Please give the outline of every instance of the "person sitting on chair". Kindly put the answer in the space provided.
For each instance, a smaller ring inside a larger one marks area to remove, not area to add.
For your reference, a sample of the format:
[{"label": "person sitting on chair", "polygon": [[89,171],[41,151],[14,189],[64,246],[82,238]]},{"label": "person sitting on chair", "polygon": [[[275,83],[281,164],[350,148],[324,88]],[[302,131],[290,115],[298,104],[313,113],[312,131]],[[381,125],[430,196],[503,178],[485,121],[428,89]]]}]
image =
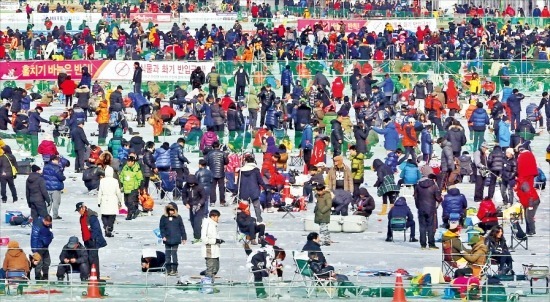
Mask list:
[{"label": "person sitting on chair", "polygon": [[479,278],[481,277],[482,269],[485,264],[487,260],[488,248],[485,244],[484,241],[480,235],[476,234],[471,237],[468,243],[472,248],[470,251],[463,253],[463,257],[468,261],[468,266],[473,270],[473,275]]},{"label": "person sitting on chair", "polygon": [[162,268],[165,264],[165,255],[164,253],[159,251],[155,251],[154,249],[143,249],[142,253],[141,262],[141,266],[142,272],[146,272],[150,270],[153,271],[161,271],[160,268]]},{"label": "person sitting on chair", "polygon": [[237,221],[238,227],[241,232],[246,234],[248,239],[250,240],[250,244],[257,245],[256,234],[261,238],[259,239],[263,238],[265,231],[265,225],[262,223],[256,223],[256,219],[250,215],[250,209],[248,203],[241,202],[238,207],[239,211],[237,214]]},{"label": "person sitting on chair", "polygon": [[497,225],[492,227],[488,235],[485,240],[485,243],[491,253],[491,258],[495,259],[499,263],[498,275],[505,275],[509,274],[514,275],[512,268],[512,262],[513,262],[508,246],[504,237],[503,230],[502,226]]},{"label": "person sitting on chair", "polygon": [[350,297],[345,294],[346,290],[356,296],[360,295],[360,289],[350,282],[347,276],[342,274],[335,274],[335,268],[319,260],[318,252],[308,252],[309,262],[309,266],[311,270],[318,278],[323,279],[335,279],[338,283],[338,298],[346,298]]},{"label": "person sitting on chair", "polygon": [[442,213],[443,222],[446,228],[450,227],[449,226],[449,222],[451,214],[456,214],[460,216],[459,220],[459,224],[463,225],[465,217],[467,205],[467,201],[465,196],[461,193],[459,189],[454,186],[449,186],[448,192],[443,199],[442,205],[443,209],[443,215]]},{"label": "person sitting on chair", "polygon": [[391,227],[391,222],[392,218],[406,218],[406,227],[410,229],[410,237],[409,242],[419,242],[415,237],[415,223],[413,214],[408,206],[404,197],[399,197],[396,201],[394,205],[390,210],[388,214],[388,218],[387,237],[385,241],[389,242],[393,241],[393,233]]},{"label": "person sitting on chair", "polygon": [[360,188],[359,191],[359,196],[357,200],[355,201],[355,205],[357,210],[352,214],[355,215],[359,215],[364,216],[368,218],[372,213],[375,208],[375,203],[374,199],[370,194],[366,188]]},{"label": "person sitting on chair", "polygon": [[3,265],[1,270],[0,268],[0,276],[7,276],[10,271],[19,271],[24,272],[25,276],[28,276],[30,271],[30,264],[28,259],[24,251],[20,247],[18,241],[10,241],[8,244],[8,249],[5,255]]},{"label": "person sitting on chair", "polygon": [[[63,281],[66,274],[68,275],[71,271],[79,271],[81,280],[85,282],[88,278],[89,270],[88,258],[88,254],[84,245],[80,243],[77,237],[72,236],[64,247],[59,257],[61,262],[56,274],[58,281]],[[67,266],[68,263],[72,268],[72,269]]]},{"label": "person sitting on chair", "polygon": [[478,209],[477,216],[481,222],[477,225],[486,232],[492,228],[493,226],[498,225],[498,216],[497,218],[498,213],[494,203],[489,197],[485,197],[480,204]]}]

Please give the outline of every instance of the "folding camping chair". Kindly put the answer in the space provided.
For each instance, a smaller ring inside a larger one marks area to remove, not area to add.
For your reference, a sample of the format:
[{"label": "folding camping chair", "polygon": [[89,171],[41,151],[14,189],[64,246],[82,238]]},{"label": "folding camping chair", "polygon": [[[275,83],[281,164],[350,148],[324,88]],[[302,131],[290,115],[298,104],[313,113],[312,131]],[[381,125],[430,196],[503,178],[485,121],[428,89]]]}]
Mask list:
[{"label": "folding camping chair", "polygon": [[453,278],[453,274],[454,270],[458,268],[458,266],[457,262],[453,260],[452,247],[452,243],[449,241],[444,241],[442,244],[442,269],[444,277],[449,278]]},{"label": "folding camping chair", "polygon": [[535,266],[531,264],[527,265],[526,264],[522,264],[524,271],[525,276],[526,276],[530,283],[531,294],[533,294],[533,285],[534,281],[536,281],[540,279],[544,279],[546,281],[545,294],[549,294],[550,290],[549,286],[550,280],[550,267],[548,266]]},{"label": "folding camping chair", "polygon": [[300,252],[292,251],[293,258],[296,269],[292,279],[291,284],[288,288],[288,293],[293,286],[296,276],[300,277],[306,288],[307,297],[309,298],[314,291],[318,288],[322,289],[331,299],[334,291],[333,289],[332,282],[333,280],[322,278],[312,272],[309,266],[309,261],[308,252]]},{"label": "folding camping chair", "polygon": [[[407,220],[405,217],[404,217],[395,217],[397,218],[392,218],[390,221],[390,228],[392,232],[401,232],[402,230],[404,237],[404,241],[406,241]],[[393,240],[393,235],[392,237],[392,242]]]},{"label": "folding camping chair", "polygon": [[157,189],[157,192],[161,192],[160,193],[161,200],[165,200],[166,197],[170,202],[180,197],[181,196],[181,192],[177,185],[177,173],[174,171],[167,171],[165,172],[159,172],[158,175],[159,176],[157,180],[153,181]]},{"label": "folding camping chair", "polygon": [[521,227],[521,226],[518,219],[517,221],[517,218],[511,218],[510,221],[511,234],[510,247],[510,251],[515,251],[515,249],[519,246],[523,247],[526,250],[528,250],[528,237]]},{"label": "folding camping chair", "polygon": [[23,293],[23,287],[24,287],[28,284],[29,280],[29,279],[25,271],[21,270],[13,270],[9,271],[6,271],[6,291],[7,295],[14,295],[10,292],[12,288],[16,288],[17,295],[22,295]]}]

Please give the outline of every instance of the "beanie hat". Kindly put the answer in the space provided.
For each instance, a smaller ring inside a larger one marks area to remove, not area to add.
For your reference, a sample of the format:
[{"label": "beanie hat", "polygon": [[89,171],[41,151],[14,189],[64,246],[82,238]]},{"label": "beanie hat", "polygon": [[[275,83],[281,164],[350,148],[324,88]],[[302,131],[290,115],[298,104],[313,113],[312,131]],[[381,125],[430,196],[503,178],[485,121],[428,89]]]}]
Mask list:
[{"label": "beanie hat", "polygon": [[249,204],[244,202],[240,202],[238,205],[238,209],[242,211],[245,211],[249,206]]},{"label": "beanie hat", "polygon": [[31,170],[34,174],[35,173],[41,170],[41,169],[40,167],[36,165],[32,165]]},{"label": "beanie hat", "polygon": [[477,244],[480,240],[481,238],[479,234],[475,234],[471,236],[468,242],[469,245],[473,245]]}]

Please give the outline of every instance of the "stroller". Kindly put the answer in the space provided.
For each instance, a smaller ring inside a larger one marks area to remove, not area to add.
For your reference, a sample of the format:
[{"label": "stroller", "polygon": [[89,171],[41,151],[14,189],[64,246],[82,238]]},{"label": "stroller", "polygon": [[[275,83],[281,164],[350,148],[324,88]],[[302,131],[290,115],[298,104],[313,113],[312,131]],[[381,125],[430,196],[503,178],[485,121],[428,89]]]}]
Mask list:
[{"label": "stroller", "polygon": [[166,198],[171,201],[181,198],[181,192],[177,184],[182,182],[184,180],[178,180],[176,171],[163,171],[158,173],[158,178],[153,180],[158,193],[160,190],[160,199],[163,200]]}]

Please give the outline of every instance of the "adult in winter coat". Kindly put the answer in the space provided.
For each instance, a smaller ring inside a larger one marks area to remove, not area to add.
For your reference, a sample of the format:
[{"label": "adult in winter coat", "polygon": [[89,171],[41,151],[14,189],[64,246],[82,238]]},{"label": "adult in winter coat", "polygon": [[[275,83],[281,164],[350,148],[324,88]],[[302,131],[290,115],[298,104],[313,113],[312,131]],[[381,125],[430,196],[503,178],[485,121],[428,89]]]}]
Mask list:
[{"label": "adult in winter coat", "polygon": [[247,85],[248,87],[250,80],[248,74],[244,69],[245,68],[241,65],[238,70],[234,75],[236,91],[235,93],[235,97],[237,98],[241,96],[244,97],[245,95],[245,89]]},{"label": "adult in winter coat", "polygon": [[393,233],[391,229],[391,220],[394,218],[406,218],[406,228],[410,228],[410,237],[409,242],[419,242],[415,237],[415,224],[414,217],[410,209],[407,204],[405,197],[398,197],[394,205],[390,210],[388,214],[387,239],[384,241],[389,242],[393,241]]},{"label": "adult in winter coat", "polygon": [[395,123],[389,119],[385,119],[384,121],[384,125],[385,125],[384,129],[373,127],[372,130],[379,134],[382,134],[384,137],[384,149],[387,151],[393,151],[397,150],[400,140],[399,135],[396,129]]},{"label": "adult in winter coat", "polygon": [[328,226],[330,222],[330,218],[332,205],[332,200],[331,193],[326,189],[324,184],[318,184],[316,188],[316,192],[315,196],[317,201],[314,211],[314,223],[319,224],[320,228],[320,236],[321,234],[320,244],[329,246],[332,242],[330,236],[330,232]]},{"label": "adult in winter coat", "polygon": [[527,119],[522,119],[516,129],[516,133],[524,140],[533,140],[536,134],[536,131],[531,122]]},{"label": "adult in winter coat", "polygon": [[11,123],[10,114],[11,103],[6,103],[4,106],[0,107],[0,130],[8,130],[7,125]]},{"label": "adult in winter coat", "polygon": [[488,148],[489,148],[488,144],[484,143],[474,154],[474,164],[476,168],[475,188],[474,199],[475,202],[479,202],[483,199],[484,195],[484,187],[485,179],[489,176],[488,169],[488,155],[489,153]]},{"label": "adult in winter coat", "polygon": [[35,269],[35,280],[48,280],[48,273],[51,262],[50,254],[48,249],[54,237],[53,233],[51,232],[52,222],[52,217],[48,215],[44,217],[39,217],[39,219],[33,221],[31,233],[31,249],[33,253],[38,253],[42,259],[38,263]]},{"label": "adult in winter coat", "polygon": [[240,112],[236,110],[238,109],[234,103],[231,103],[228,108],[227,115],[226,113],[227,119],[227,126],[228,130],[230,133],[230,140],[235,137],[235,132],[241,130],[244,123],[241,118]]},{"label": "adult in winter coat", "polygon": [[293,75],[289,65],[287,65],[281,74],[281,84],[283,88],[283,96],[291,92],[291,86],[294,85],[293,79]]},{"label": "adult in winter coat", "polygon": [[422,248],[426,248],[427,244],[430,249],[438,249],[435,245],[435,230],[437,210],[437,204],[442,201],[441,191],[434,180],[435,175],[431,174],[421,178],[414,191],[415,204],[418,211],[417,215],[419,223],[420,235],[420,244]]},{"label": "adult in winter coat", "polygon": [[170,168],[170,145],[166,142],[164,142],[161,146],[160,148],[156,148],[153,155],[155,162],[156,168],[160,170],[161,171],[168,171]]},{"label": "adult in winter coat", "polygon": [[123,140],[124,142],[123,133],[123,129],[121,128],[117,128],[113,134],[113,138],[109,140],[108,147],[108,151],[112,154],[114,158],[119,158],[119,152],[123,147]]},{"label": "adult in winter coat", "polygon": [[209,168],[212,173],[213,179],[213,184],[210,193],[210,204],[215,203],[217,199],[216,196],[216,185],[218,189],[220,201],[220,205],[225,206],[225,166],[230,163],[227,154],[220,150],[220,143],[217,141],[212,144],[213,150],[208,153],[205,157],[205,159]]},{"label": "adult in winter coat", "polygon": [[106,237],[113,237],[114,224],[117,213],[118,214],[124,200],[123,194],[120,189],[119,180],[114,177],[114,171],[112,167],[108,166],[105,169],[105,176],[100,181],[98,192],[98,206],[100,209],[101,217]]},{"label": "adult in winter coat", "polygon": [[[349,192],[353,192],[354,184],[354,180],[352,171],[344,162],[344,158],[341,156],[337,156],[333,158],[334,165],[329,170],[327,178],[327,183],[328,189],[332,191],[336,189],[343,189]],[[356,162],[356,167],[358,164]]]},{"label": "adult in winter coat", "polygon": [[332,202],[332,207],[334,210],[332,211],[332,215],[335,215],[348,216],[348,212],[349,208],[353,201],[353,197],[351,193],[342,189],[337,189],[332,192],[334,196],[333,195]]},{"label": "adult in winter coat", "polygon": [[444,138],[439,138],[437,142],[439,143],[442,149],[441,154],[441,171],[438,177],[438,184],[441,189],[446,188],[449,184],[449,176],[455,169],[455,162],[453,154],[452,145],[449,141]]},{"label": "adult in winter coat", "polygon": [[358,153],[366,155],[369,149],[367,145],[368,132],[368,128],[364,127],[364,125],[362,122],[358,122],[358,125],[354,125],[353,128],[353,132],[356,143],[355,145]]},{"label": "adult in winter coat", "polygon": [[80,215],[79,221],[82,232],[82,239],[88,252],[88,258],[89,266],[91,267],[95,265],[98,281],[100,278],[100,266],[98,250],[108,245],[102,234],[101,227],[98,217],[98,214],[85,206],[83,202],[76,203],[76,210]]},{"label": "adult in winter coat", "polygon": [[178,138],[176,142],[170,146],[170,163],[171,169],[175,171],[180,182],[182,183],[185,178],[187,173],[187,169],[186,165],[191,163],[186,157],[184,153],[185,149],[185,138]]},{"label": "adult in winter coat", "polygon": [[15,157],[12,153],[11,149],[8,145],[4,145],[4,146],[0,148],[0,193],[3,203],[7,202],[6,185],[8,185],[10,189],[12,196],[13,202],[16,202],[18,200],[16,187],[14,183],[14,179],[17,175],[13,175],[13,170],[12,166],[18,169],[17,161]]},{"label": "adult in winter coat", "polygon": [[485,244],[483,238],[479,235],[475,235],[470,238],[468,243],[473,249],[465,251],[467,252],[462,254],[468,263],[473,272],[473,276],[480,278],[481,276],[482,269],[486,264],[488,252],[488,248]]},{"label": "adult in winter coat", "polygon": [[49,162],[44,165],[43,173],[43,177],[45,181],[46,188],[50,197],[51,201],[51,207],[49,207],[48,212],[51,210],[52,215],[53,219],[62,219],[58,214],[59,208],[61,201],[61,194],[64,188],[64,182],[66,178],[63,173],[63,169],[61,167],[59,163],[59,156],[54,155]]},{"label": "adult in winter coat", "polygon": [[7,247],[8,249],[5,255],[2,268],[4,272],[13,271],[24,271],[26,276],[30,270],[30,264],[26,254],[20,247],[18,241],[10,240]]},{"label": "adult in winter coat", "polygon": [[305,125],[309,125],[311,122],[311,118],[312,112],[311,107],[307,106],[306,102],[302,101],[298,106],[295,111],[296,113],[296,131],[303,131],[305,126]]},{"label": "adult in winter coat", "polygon": [[534,178],[538,175],[538,171],[534,154],[529,149],[529,142],[525,142],[520,148],[520,152],[517,158],[517,176],[516,193],[520,202],[525,209],[526,223],[526,233],[532,235],[536,234],[535,223],[535,216],[537,209],[540,204],[540,199],[538,194],[534,187]]},{"label": "adult in winter coat", "polygon": [[211,107],[211,114],[213,121],[213,130],[217,132],[220,132],[224,130],[224,124],[226,120],[226,116],[225,112],[222,108],[221,104],[221,100],[218,99]]},{"label": "adult in winter coat", "polygon": [[342,154],[342,146],[344,139],[344,134],[342,126],[342,122],[344,118],[344,116],[342,113],[338,113],[338,117],[335,119],[331,121],[331,129],[332,129],[330,138],[332,144],[333,156],[337,156]]},{"label": "adult in winter coat", "polygon": [[76,236],[71,236],[69,239],[67,244],[63,247],[62,251],[59,256],[60,264],[65,264],[58,266],[56,275],[58,281],[63,281],[66,273],[67,275],[67,280],[73,276],[69,276],[71,268],[66,265],[69,264],[72,268],[72,271],[80,271],[80,279],[83,281],[89,280],[88,279],[90,268],[88,260],[88,254],[86,248],[81,244]]},{"label": "adult in winter coat", "polygon": [[207,164],[205,160],[204,159],[200,159],[198,163],[199,164],[199,168],[195,174],[198,184],[202,186],[206,194],[206,200],[205,202],[208,207],[209,202],[210,192],[212,185],[213,179],[211,171],[207,168]]},{"label": "adult in winter coat", "polygon": [[134,72],[132,77],[132,81],[134,88],[133,90],[135,94],[136,93],[141,94],[142,77],[143,71],[141,67],[139,62],[134,62]]},{"label": "adult in winter coat", "polygon": [[496,259],[499,265],[498,271],[498,275],[506,275],[513,272],[512,268],[513,262],[508,245],[506,243],[502,226],[498,225],[491,228],[489,233],[486,237],[485,242],[491,254],[491,258]]},{"label": "adult in winter coat", "polygon": [[488,156],[488,169],[492,172],[489,176],[490,180],[488,192],[488,197],[492,199],[494,196],[495,189],[497,181],[497,178],[501,177],[505,158],[505,155],[501,147],[497,145],[493,149]]},{"label": "adult in winter coat", "polygon": [[393,205],[397,195],[400,190],[398,186],[395,183],[392,169],[381,161],[380,159],[375,159],[373,162],[373,169],[377,175],[377,180],[374,185],[374,187],[377,187],[377,195],[382,196],[383,200],[382,208],[379,215],[387,215],[388,202],[389,200],[390,205]]},{"label": "adult in winter coat", "polygon": [[351,161],[351,170],[353,181],[353,197],[356,198],[359,196],[359,186],[363,183],[364,179],[364,163],[365,157],[363,153],[359,153],[355,144],[349,147],[349,154]]},{"label": "adult in winter coat", "polygon": [[332,85],[332,97],[339,102],[341,102],[344,97],[344,95],[343,91],[345,87],[345,86],[341,77],[336,77],[333,82]]},{"label": "adult in winter coat", "polygon": [[219,272],[219,259],[221,255],[220,250],[220,244],[224,244],[224,240],[220,239],[220,236],[218,230],[218,223],[220,215],[220,212],[216,210],[211,210],[207,218],[202,221],[201,232],[201,240],[203,244],[202,246],[201,253],[202,257],[204,257],[206,261],[206,266],[205,277],[209,278],[214,282],[215,275]]},{"label": "adult in winter coat", "polygon": [[256,165],[255,160],[253,156],[245,156],[244,160],[245,162],[244,166],[240,169],[239,192],[239,199],[246,201],[254,206],[257,221],[262,222],[263,220],[261,215],[262,211],[259,199],[262,187],[265,187],[265,184],[261,175],[260,169]]},{"label": "adult in winter coat", "polygon": [[89,105],[90,97],[90,91],[89,86],[79,86],[75,91],[75,96],[77,99],[77,103],[78,107],[82,108],[86,114],[85,121],[87,121]]},{"label": "adult in winter coat", "polygon": [[300,123],[300,127],[303,129],[302,134],[300,145],[301,152],[306,168],[309,163],[310,162],[312,153],[314,140],[313,135],[313,130],[311,125],[309,124]]},{"label": "adult in winter coat", "polygon": [[80,87],[85,86],[89,88],[92,87],[92,82],[91,84],[92,78],[92,77],[90,73],[89,74],[89,70],[88,66],[83,66],[82,69],[82,76],[79,84],[77,85]]},{"label": "adult in winter coat", "polygon": [[47,191],[45,181],[42,175],[42,170],[39,166],[33,165],[31,168],[32,173],[28,177],[26,181],[26,197],[27,203],[31,211],[31,216],[33,220],[37,220],[39,216],[42,217],[46,217],[48,214],[47,206],[51,203],[50,196]]},{"label": "adult in winter coat", "polygon": [[35,110],[30,110],[28,113],[28,131],[30,135],[30,140],[31,156],[36,156],[38,147],[38,133],[41,132],[41,122],[49,124],[52,123],[40,116],[43,111],[42,107],[37,106]]},{"label": "adult in winter coat", "polygon": [[481,102],[477,102],[476,107],[469,119],[468,123],[469,122],[473,131],[473,147],[475,151],[480,148],[484,141],[484,137],[487,125],[489,125],[489,117]]},{"label": "adult in winter coat", "polygon": [[516,183],[517,169],[517,161],[516,161],[514,149],[508,148],[505,153],[505,158],[503,163],[503,167],[501,177],[502,182],[500,187],[505,207],[510,207],[513,203],[515,194],[514,193],[514,188]]},{"label": "adult in winter coat", "polygon": [[477,213],[477,217],[481,222],[477,225],[487,233],[490,229],[498,224],[497,210],[495,205],[491,198],[485,197],[481,202]]},{"label": "adult in winter coat", "polygon": [[509,96],[506,102],[511,114],[510,118],[511,120],[511,130],[513,131],[519,126],[521,110],[521,101],[526,97],[522,94],[521,93],[520,94],[518,89],[513,89],[512,91],[512,95]]},{"label": "adult in winter coat", "polygon": [[252,245],[257,245],[257,236],[261,239],[263,239],[265,232],[265,224],[258,222],[255,218],[250,215],[250,209],[249,204],[244,202],[240,202],[238,206],[237,218],[236,219],[238,228],[240,232],[246,234],[248,239]]},{"label": "adult in winter coat", "polygon": [[85,167],[85,155],[86,149],[90,144],[87,139],[86,135],[83,129],[84,122],[82,121],[77,122],[78,126],[73,129],[70,134],[74,149],[76,154],[75,163],[75,172],[80,174]]},{"label": "adult in winter coat", "polygon": [[464,129],[461,125],[459,121],[454,120],[445,135],[445,139],[451,144],[453,156],[456,157],[460,157],[462,148],[467,142]]},{"label": "adult in winter coat", "polygon": [[511,138],[510,121],[508,117],[507,116],[503,116],[501,120],[499,122],[498,133],[496,133],[498,136],[498,142],[500,147],[504,150],[509,147],[511,146]]},{"label": "adult in winter coat", "polygon": [[359,215],[367,217],[371,217],[370,216],[375,208],[375,203],[374,199],[370,194],[366,188],[360,188],[359,191],[359,196],[354,202],[355,206],[357,207],[357,211],[354,212],[353,215]]},{"label": "adult in winter coat", "polygon": [[132,104],[135,110],[136,110],[137,116],[136,118],[138,123],[138,127],[143,127],[145,126],[146,118],[147,113],[148,115],[149,109],[150,109],[148,100],[141,94],[139,93],[129,93],[128,96],[132,101]]},{"label": "adult in winter coat", "polygon": [[194,244],[200,242],[201,236],[201,229],[202,221],[206,216],[207,207],[206,202],[206,194],[207,194],[202,186],[200,186],[195,175],[189,175],[185,185],[184,186],[182,192],[182,200],[185,207],[189,209],[190,215],[190,219],[193,230],[194,239],[192,243]]},{"label": "adult in winter coat", "polygon": [[161,218],[159,224],[160,236],[165,245],[166,265],[167,274],[177,277],[178,259],[177,251],[180,244],[185,244],[187,240],[187,237],[182,218],[178,213],[178,206],[172,202],[165,206],[165,213]]},{"label": "adult in winter coat", "polygon": [[148,141],[143,152],[143,156],[141,161],[140,166],[144,179],[142,187],[147,191],[148,191],[150,179],[154,174],[159,173],[155,162],[154,153],[154,143]]},{"label": "adult in winter coat", "polygon": [[459,189],[455,187],[451,187],[443,199],[442,204],[443,211],[442,218],[446,228],[449,228],[449,218],[451,214],[460,214],[460,225],[463,225],[464,220],[466,216],[467,202],[466,197],[461,193]]},{"label": "adult in winter coat", "polygon": [[[540,113],[543,108],[544,108],[544,110],[546,118],[546,125],[547,131],[549,131],[550,133],[550,100],[549,93],[546,91],[542,93],[542,97],[537,109]],[[540,125],[542,125],[543,119],[541,113],[541,118]],[[1,131],[3,129],[1,128],[0,128]],[[0,113],[0,117],[2,116]]]},{"label": "adult in winter coat", "polygon": [[265,126],[271,131],[275,131],[273,130],[279,128],[279,121],[282,114],[282,113],[283,112],[278,109],[277,105],[273,104],[275,105],[270,106],[262,117],[266,116],[265,117]]},{"label": "adult in winter coat", "polygon": [[43,139],[40,143],[37,150],[38,154],[42,155],[43,158],[45,162],[49,161],[51,157],[55,155],[59,155],[59,153],[55,144],[53,140],[52,142],[52,137],[48,135],[45,135]]},{"label": "adult in winter coat", "polygon": [[415,119],[411,117],[407,119],[408,123],[403,126],[403,131],[402,144],[404,148],[404,155],[399,159],[398,164],[400,164],[407,159],[410,155],[413,161],[416,162],[416,153],[415,148],[417,145],[417,138],[416,131],[414,127]]},{"label": "adult in winter coat", "polygon": [[405,163],[405,165],[401,171],[400,176],[401,179],[398,182],[399,185],[403,184],[406,185],[411,185],[416,186],[416,185],[421,178],[422,176],[419,169],[418,168],[417,164],[410,159]]}]

